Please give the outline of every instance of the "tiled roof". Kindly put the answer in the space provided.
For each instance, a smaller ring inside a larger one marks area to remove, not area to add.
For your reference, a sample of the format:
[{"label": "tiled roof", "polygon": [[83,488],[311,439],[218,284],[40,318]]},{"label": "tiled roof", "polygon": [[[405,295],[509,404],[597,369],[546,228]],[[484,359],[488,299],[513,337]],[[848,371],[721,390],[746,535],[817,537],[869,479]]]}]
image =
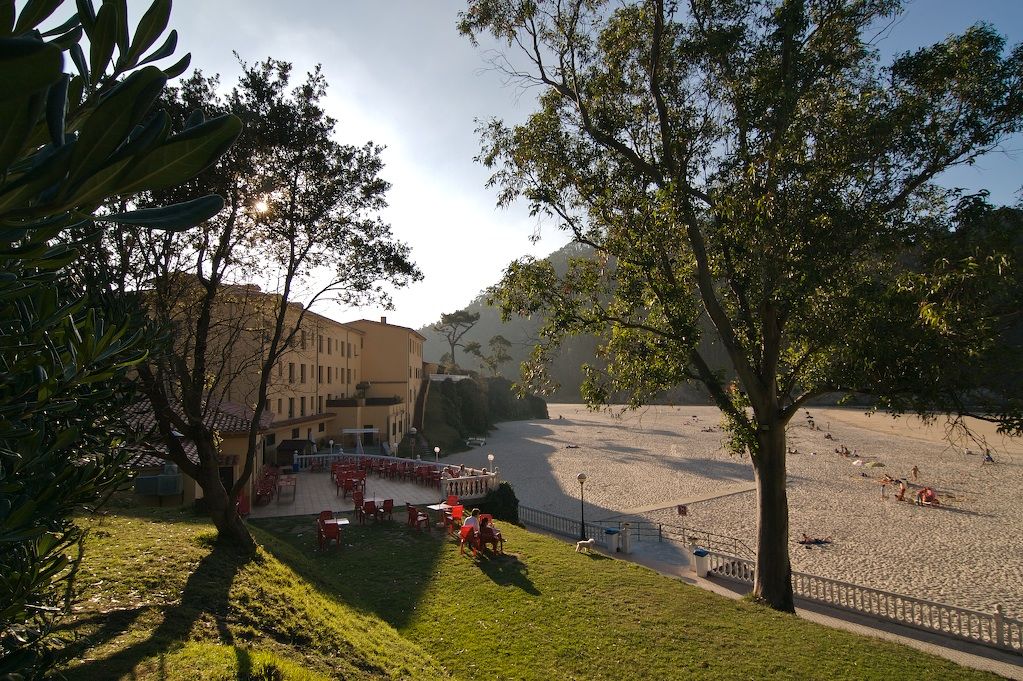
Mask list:
[{"label": "tiled roof", "polygon": [[[158,433],[155,416],[148,401],[142,400],[134,406],[133,415],[137,432],[143,435],[143,442],[129,446],[137,454],[130,460],[130,465],[135,468],[158,467],[164,465],[167,450]],[[242,435],[247,433],[249,423],[253,412],[248,406],[226,401],[220,404],[218,408],[208,410],[205,423],[225,435]],[[187,457],[192,463],[198,463],[198,457],[194,443],[182,437],[181,442]],[[274,414],[264,409],[260,422],[260,430],[268,429],[273,420]],[[221,456],[221,465],[233,465],[238,457],[225,457]]]}]

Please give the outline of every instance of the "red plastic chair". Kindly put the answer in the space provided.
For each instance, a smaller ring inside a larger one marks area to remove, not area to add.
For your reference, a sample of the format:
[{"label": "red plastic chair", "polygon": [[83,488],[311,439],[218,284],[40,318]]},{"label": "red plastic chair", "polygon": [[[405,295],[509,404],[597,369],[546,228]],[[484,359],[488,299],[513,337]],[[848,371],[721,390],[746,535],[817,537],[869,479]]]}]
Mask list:
[{"label": "red plastic chair", "polygon": [[478,534],[473,526],[469,525],[463,525],[459,533],[460,551],[460,555],[464,555],[464,548],[466,543],[469,544],[473,556],[475,556],[479,547],[479,539]]},{"label": "red plastic chair", "polygon": [[353,492],[353,508],[356,519],[362,522],[363,506],[364,500],[362,492],[355,491],[357,492]]},{"label": "red plastic chair", "polygon": [[340,548],[341,543],[341,537],[340,526],[334,523],[328,524],[324,523],[322,519],[317,519],[317,526],[318,529],[317,536],[319,548],[323,549],[325,544],[329,544],[331,540],[335,541]]},{"label": "red plastic chair", "polygon": [[353,479],[349,477],[345,477],[343,481],[341,489],[343,498],[348,496],[355,488],[355,483]]},{"label": "red plastic chair", "polygon": [[455,505],[445,517],[445,521],[449,534],[454,534],[456,528],[461,526],[464,514],[464,505]]},{"label": "red plastic chair", "polygon": [[334,515],[332,510],[322,510],[318,515],[318,520],[322,521],[324,520],[333,519]]},{"label": "red plastic chair", "polygon": [[407,526],[416,528],[425,527],[429,532],[429,517],[410,504],[406,503],[407,517]]},{"label": "red plastic chair", "polygon": [[459,505],[459,497],[456,495],[448,495],[446,502],[449,506],[455,506]]},{"label": "red plastic chair", "polygon": [[363,505],[362,516],[360,522],[364,521],[366,517],[372,517],[375,521],[377,518],[377,509],[376,505],[374,501],[366,501]]},{"label": "red plastic chair", "polygon": [[493,518],[491,514],[480,514],[480,528],[478,540],[481,549],[486,547],[488,544],[492,546],[493,553],[504,553],[503,547],[504,543],[503,534],[493,526]]},{"label": "red plastic chair", "polygon": [[386,515],[388,519],[393,519],[393,511],[394,503],[393,499],[385,499],[382,503],[382,505],[378,512],[379,516],[381,520]]}]

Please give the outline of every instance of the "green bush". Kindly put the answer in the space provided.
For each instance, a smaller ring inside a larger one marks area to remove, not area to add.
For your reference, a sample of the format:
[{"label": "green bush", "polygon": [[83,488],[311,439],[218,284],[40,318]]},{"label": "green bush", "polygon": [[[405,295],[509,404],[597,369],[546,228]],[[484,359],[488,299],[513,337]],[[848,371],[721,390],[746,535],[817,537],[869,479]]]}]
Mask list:
[{"label": "green bush", "polygon": [[492,490],[476,505],[482,512],[491,514],[497,519],[518,524],[518,510],[519,502],[510,483],[502,481],[496,490]]}]

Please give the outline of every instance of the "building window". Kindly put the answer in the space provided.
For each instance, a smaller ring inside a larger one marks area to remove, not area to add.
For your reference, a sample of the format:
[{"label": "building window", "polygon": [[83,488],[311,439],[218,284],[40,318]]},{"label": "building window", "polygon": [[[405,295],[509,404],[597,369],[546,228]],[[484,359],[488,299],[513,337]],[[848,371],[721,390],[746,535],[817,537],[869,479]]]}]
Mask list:
[{"label": "building window", "polygon": [[304,396],[300,398],[300,416],[305,416],[306,414],[306,396],[305,398]]},{"label": "building window", "polygon": [[327,367],[327,383],[330,384],[332,383],[332,379],[333,371],[331,367]]},{"label": "building window", "polygon": [[327,342],[327,353],[328,355],[332,354],[333,339],[332,339],[328,337]]},{"label": "building window", "polygon": [[278,416],[282,415],[283,411],[283,403],[281,398],[277,398],[277,414]]},{"label": "building window", "polygon": [[295,363],[289,363],[289,377],[288,379],[289,383],[294,383],[295,377]]},{"label": "building window", "polygon": [[409,378],[411,379],[413,376],[413,370],[411,366],[409,368]]},{"label": "building window", "polygon": [[320,432],[324,432],[325,430],[325,424],[322,422],[318,424],[318,431]]},{"label": "building window", "polygon": [[352,355],[352,345],[349,341],[349,343],[347,343],[347,357],[351,357]]},{"label": "building window", "polygon": [[352,371],[349,367],[349,369],[347,369],[347,379],[346,383],[350,384],[352,381]]},{"label": "building window", "polygon": [[303,362],[300,366],[300,382],[304,384],[306,381],[306,366]]},{"label": "building window", "polygon": [[301,336],[300,345],[302,350],[306,350],[306,334],[305,330],[301,330]]},{"label": "building window", "polygon": [[276,433],[269,433],[264,438],[264,443],[269,446],[276,445]]},{"label": "building window", "polygon": [[288,400],[288,418],[294,418],[295,414],[294,411],[294,397],[290,397]]},{"label": "building window", "polygon": [[278,360],[277,367],[277,377],[281,377],[283,373],[283,363],[279,361]]},{"label": "building window", "polygon": [[293,428],[291,434],[291,439],[297,439],[299,436],[299,429],[297,428]]},{"label": "building window", "polygon": [[324,396],[320,396],[316,399],[318,399],[318,413],[323,413],[324,409]]},{"label": "building window", "polygon": [[324,382],[323,379],[323,367],[321,366],[317,366],[317,375],[318,383],[321,384]]},{"label": "building window", "polygon": [[317,349],[319,353],[323,353],[323,336],[318,334],[317,339]]}]

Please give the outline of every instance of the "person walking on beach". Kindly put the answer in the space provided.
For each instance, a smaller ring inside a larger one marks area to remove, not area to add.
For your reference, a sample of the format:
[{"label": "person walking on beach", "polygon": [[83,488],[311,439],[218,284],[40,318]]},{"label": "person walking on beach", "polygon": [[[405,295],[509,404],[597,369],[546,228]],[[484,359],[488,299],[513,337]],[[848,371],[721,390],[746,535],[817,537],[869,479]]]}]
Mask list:
[{"label": "person walking on beach", "polygon": [[899,501],[903,501],[907,488],[906,481],[903,479],[899,479],[899,490],[895,497],[895,499]]},{"label": "person walking on beach", "polygon": [[912,469],[912,473],[913,479],[914,481],[918,479],[919,471],[919,470],[918,466],[914,465]]}]

